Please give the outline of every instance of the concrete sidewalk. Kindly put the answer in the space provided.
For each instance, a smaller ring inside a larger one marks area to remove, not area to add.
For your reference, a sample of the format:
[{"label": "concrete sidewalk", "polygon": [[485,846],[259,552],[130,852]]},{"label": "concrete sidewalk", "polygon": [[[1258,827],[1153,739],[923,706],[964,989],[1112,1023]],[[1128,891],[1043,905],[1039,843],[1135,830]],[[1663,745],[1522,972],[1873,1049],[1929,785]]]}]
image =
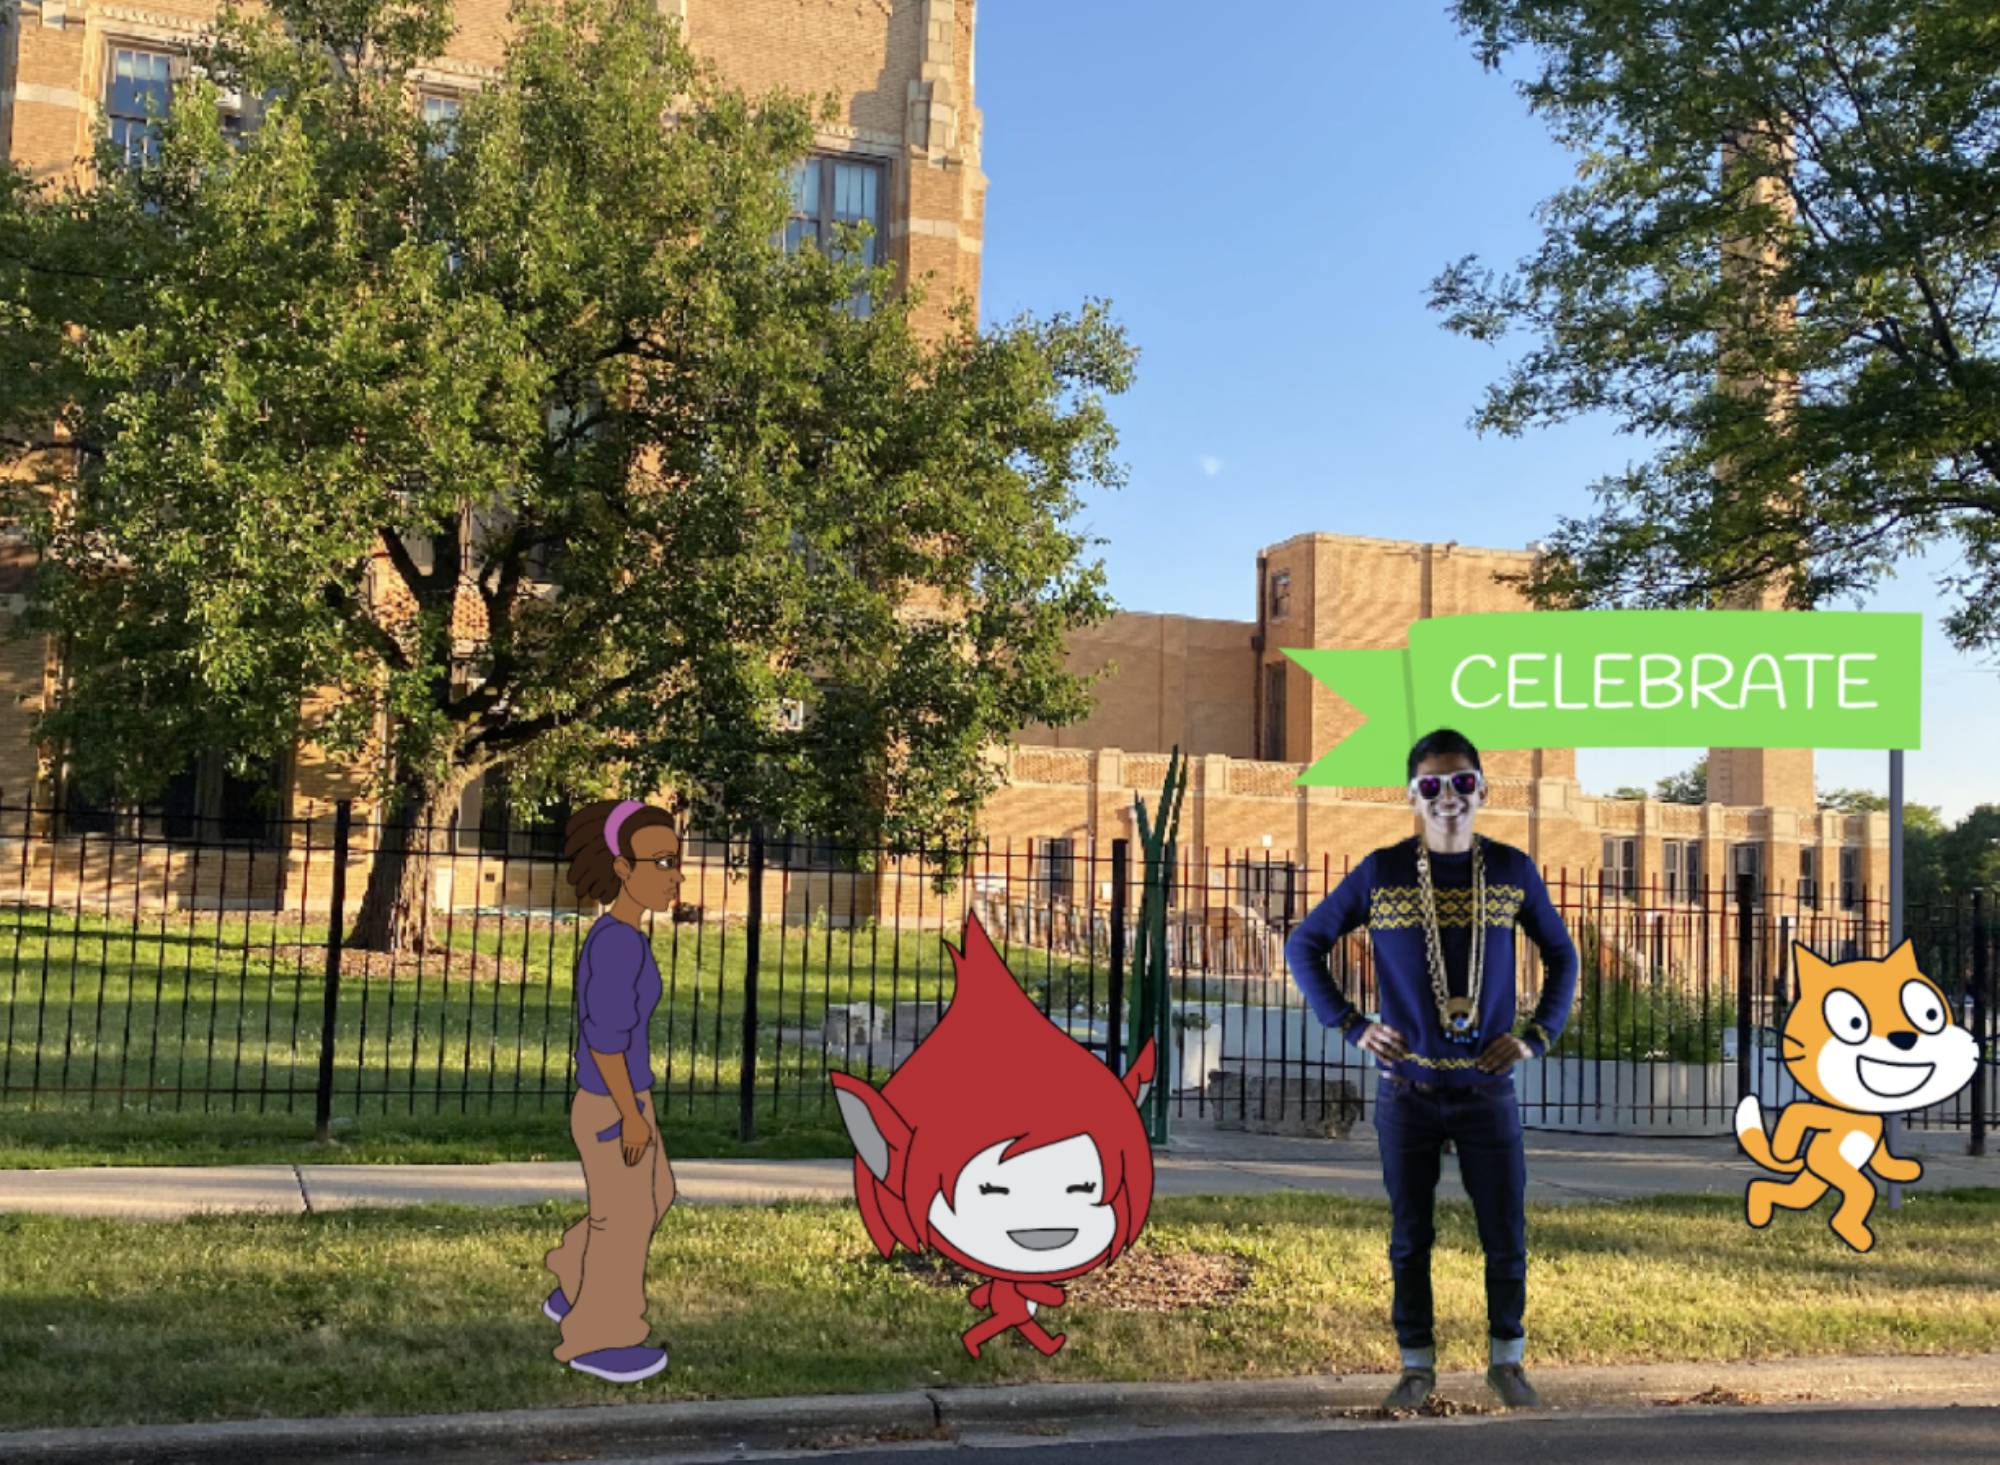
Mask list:
[{"label": "concrete sidewalk", "polygon": [[[0,1171],[0,1211],[167,1220],[200,1212],[256,1211],[301,1213],[357,1207],[439,1203],[510,1205],[585,1198],[581,1168],[571,1162],[460,1165],[254,1165],[223,1167],[125,1167]],[[1224,1131],[1197,1120],[1179,1120],[1169,1145],[1156,1154],[1156,1194],[1246,1194],[1293,1190],[1379,1198],[1383,1193],[1374,1135],[1365,1125],[1345,1140],[1274,1137]],[[1748,1180],[1762,1173],[1726,1138],[1591,1137],[1528,1131],[1529,1199],[1546,1202],[1611,1201],[1658,1194],[1740,1194]],[[682,1198],[695,1204],[757,1204],[785,1200],[839,1200],[853,1194],[850,1160],[675,1159],[674,1171]],[[1920,1132],[1905,1137],[1901,1149],[1924,1159],[1925,1178],[1905,1191],[2000,1185],[2000,1156],[1969,1157],[1964,1135]],[[1464,1200],[1454,1164],[1446,1160],[1440,1198]]]}]

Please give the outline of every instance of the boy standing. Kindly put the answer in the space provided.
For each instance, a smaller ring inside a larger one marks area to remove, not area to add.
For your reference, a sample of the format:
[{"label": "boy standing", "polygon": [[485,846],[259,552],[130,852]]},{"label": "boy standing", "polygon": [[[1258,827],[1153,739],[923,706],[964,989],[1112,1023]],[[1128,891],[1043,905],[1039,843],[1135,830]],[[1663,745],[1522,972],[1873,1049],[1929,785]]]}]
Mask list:
[{"label": "boy standing", "polygon": [[[1540,1399],[1522,1369],[1525,1295],[1525,1163],[1513,1064],[1545,1053],[1562,1032],[1576,987],[1578,954],[1530,856],[1516,848],[1474,835],[1472,822],[1486,791],[1476,748],[1456,731],[1440,729],[1421,739],[1408,753],[1409,799],[1423,820],[1423,834],[1370,853],[1296,929],[1286,943],[1287,965],[1319,1020],[1377,1059],[1380,1070],[1375,1121],[1391,1214],[1392,1317],[1404,1370],[1384,1407],[1418,1408],[1436,1380],[1430,1264],[1435,1193],[1444,1143],[1453,1142],[1485,1254],[1491,1388],[1511,1407],[1534,1407]],[[1327,954],[1344,935],[1366,923],[1375,956],[1382,1019],[1373,1022],[1355,1008],[1330,975]],[[1533,1019],[1515,1036],[1514,928],[1518,921],[1541,951],[1546,976]]]}]

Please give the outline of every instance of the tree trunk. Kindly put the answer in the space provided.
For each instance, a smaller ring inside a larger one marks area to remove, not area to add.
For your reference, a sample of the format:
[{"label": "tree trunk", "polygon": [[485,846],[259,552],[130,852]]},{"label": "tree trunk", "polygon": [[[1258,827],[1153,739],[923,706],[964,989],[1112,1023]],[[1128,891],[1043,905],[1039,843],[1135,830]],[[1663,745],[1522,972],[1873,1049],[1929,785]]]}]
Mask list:
[{"label": "tree trunk", "polygon": [[432,949],[433,869],[438,859],[450,860],[451,815],[468,780],[460,777],[433,788],[417,780],[396,785],[387,803],[365,893],[348,944],[369,951],[423,953]]}]

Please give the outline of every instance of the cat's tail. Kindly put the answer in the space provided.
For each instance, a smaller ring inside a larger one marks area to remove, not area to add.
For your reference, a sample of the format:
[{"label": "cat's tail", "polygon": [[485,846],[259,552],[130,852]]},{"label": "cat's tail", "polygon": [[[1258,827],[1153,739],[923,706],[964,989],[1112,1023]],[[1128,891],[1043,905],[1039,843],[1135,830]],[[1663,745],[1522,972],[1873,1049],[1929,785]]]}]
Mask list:
[{"label": "cat's tail", "polygon": [[1804,1170],[1804,1161],[1802,1157],[1786,1161],[1777,1160],[1764,1127],[1759,1099],[1753,1094],[1744,1096],[1739,1102],[1736,1112],[1736,1128],[1740,1146],[1751,1159],[1764,1168],[1781,1173],[1794,1174]]}]

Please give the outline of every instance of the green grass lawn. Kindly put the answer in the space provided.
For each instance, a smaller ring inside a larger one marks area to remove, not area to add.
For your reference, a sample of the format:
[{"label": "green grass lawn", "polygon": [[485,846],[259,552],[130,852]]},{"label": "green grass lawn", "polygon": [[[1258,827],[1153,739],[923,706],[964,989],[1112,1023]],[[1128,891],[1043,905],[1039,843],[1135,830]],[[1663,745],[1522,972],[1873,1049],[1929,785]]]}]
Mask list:
[{"label": "green grass lawn", "polygon": [[[674,1209],[653,1245],[649,1312],[674,1361],[661,1377],[630,1389],[579,1376],[551,1360],[557,1332],[537,1310],[551,1282],[540,1262],[574,1208],[434,1208],[138,1223],[0,1214],[0,1428],[331,1415],[372,1415],[904,1388],[1031,1380],[1189,1379],[1391,1370],[1396,1356],[1387,1323],[1386,1204],[1357,1198],[1284,1195],[1160,1200],[1139,1249],[1101,1275],[1095,1300],[1080,1285],[1055,1320],[1070,1341],[1053,1360],[1008,1337],[974,1363],[956,1341],[975,1316],[959,1293],[872,1253],[851,1204]],[[1860,1258],[1830,1235],[1820,1215],[1782,1216],[1768,1233],[1747,1229],[1737,1199],[1673,1197],[1618,1205],[1531,1206],[1529,1365],[1987,1351],[2000,1346],[2000,1190],[1917,1193],[1900,1212],[1878,1211],[1879,1247]],[[1435,1272],[1442,1368],[1477,1368],[1484,1360],[1481,1260],[1469,1210],[1441,1206]],[[1241,1290],[1221,1304],[1122,1306],[1115,1292],[1190,1253],[1241,1279]]]}]

